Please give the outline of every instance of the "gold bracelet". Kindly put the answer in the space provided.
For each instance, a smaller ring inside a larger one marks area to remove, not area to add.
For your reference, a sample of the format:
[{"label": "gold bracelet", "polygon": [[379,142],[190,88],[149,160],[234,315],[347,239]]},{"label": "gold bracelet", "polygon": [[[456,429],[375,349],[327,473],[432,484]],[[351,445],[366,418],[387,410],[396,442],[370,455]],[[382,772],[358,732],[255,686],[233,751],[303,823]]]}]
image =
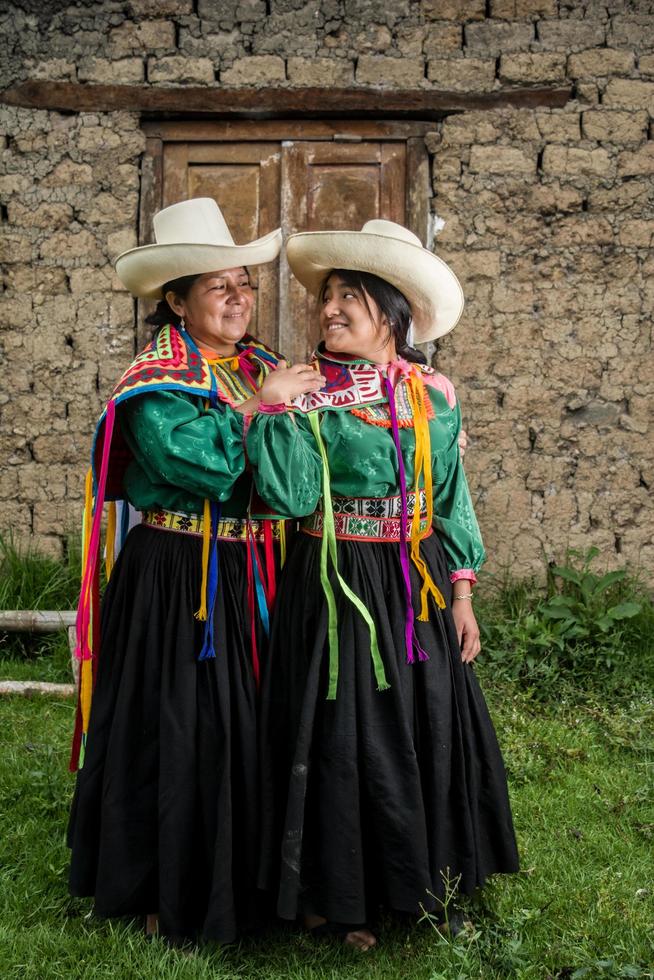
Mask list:
[{"label": "gold bracelet", "polygon": [[453,599],[457,600],[461,599],[468,600],[472,601],[473,597],[473,593],[471,592],[466,594],[453,596]]}]

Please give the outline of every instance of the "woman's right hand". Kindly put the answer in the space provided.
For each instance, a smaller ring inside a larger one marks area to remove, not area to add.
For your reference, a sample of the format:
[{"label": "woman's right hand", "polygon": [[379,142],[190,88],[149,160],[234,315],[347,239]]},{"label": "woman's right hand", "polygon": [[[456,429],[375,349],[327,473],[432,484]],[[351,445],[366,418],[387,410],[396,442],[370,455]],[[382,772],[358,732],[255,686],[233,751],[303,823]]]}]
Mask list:
[{"label": "woman's right hand", "polygon": [[297,364],[289,368],[281,366],[268,375],[258,393],[260,402],[269,405],[288,404],[299,395],[318,390],[325,384],[326,379],[312,367],[306,364]]}]

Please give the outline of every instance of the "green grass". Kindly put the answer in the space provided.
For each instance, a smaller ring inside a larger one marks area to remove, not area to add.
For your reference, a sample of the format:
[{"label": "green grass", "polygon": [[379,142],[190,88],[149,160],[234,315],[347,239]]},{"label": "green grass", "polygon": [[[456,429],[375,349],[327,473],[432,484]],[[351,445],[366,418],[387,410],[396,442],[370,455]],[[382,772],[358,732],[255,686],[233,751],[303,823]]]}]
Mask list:
[{"label": "green grass", "polygon": [[138,924],[95,918],[91,902],[71,899],[66,891],[68,857],[64,836],[73,779],[66,770],[73,704],[44,700],[11,699],[0,704],[0,976],[5,980],[54,980],[58,978],[174,978],[328,980],[371,978],[375,980],[494,980],[566,977],[652,977],[654,904],[654,810],[650,793],[654,704],[641,697],[608,705],[591,700],[564,698],[550,706],[534,701],[514,684],[491,684],[489,676],[482,677],[505,754],[523,869],[519,875],[493,880],[470,909],[476,928],[472,935],[451,943],[440,938],[427,923],[410,928],[387,922],[378,949],[363,956],[331,944],[315,945],[300,932],[277,930],[227,949],[206,949],[187,955],[160,942],[145,943]]},{"label": "green grass", "polygon": [[[69,535],[65,560],[61,561],[41,555],[33,550],[16,546],[11,538],[0,536],[0,610],[76,609],[79,591],[80,575],[80,549],[75,537]],[[0,679],[27,680],[39,680],[66,683],[71,682],[70,657],[66,631],[60,631],[52,634],[0,633]]]},{"label": "green grass", "polygon": [[[497,727],[507,767],[522,864],[521,874],[493,880],[468,907],[476,929],[455,942],[446,941],[426,922],[410,927],[386,921],[376,950],[364,956],[332,944],[316,945],[299,931],[280,928],[227,949],[205,948],[188,955],[159,941],[145,943],[139,924],[95,918],[91,902],[71,899],[67,891],[68,856],[64,836],[74,779],[66,770],[74,705],[49,699],[6,699],[0,702],[0,973],[2,980],[52,980],[74,978],[260,980],[507,980],[652,977],[654,906],[654,807],[652,789],[654,710],[651,695],[654,672],[654,611],[645,590],[632,576],[610,585],[576,607],[573,641],[561,645],[544,609],[554,594],[574,594],[575,587],[549,580],[547,589],[530,582],[484,580],[477,605],[486,650],[478,669]],[[72,545],[63,564],[19,549],[0,538],[0,608],[75,608],[79,579],[79,552]],[[48,635],[0,634],[0,678],[70,681],[66,633]],[[637,597],[642,610],[589,644],[580,633],[616,602]]]}]

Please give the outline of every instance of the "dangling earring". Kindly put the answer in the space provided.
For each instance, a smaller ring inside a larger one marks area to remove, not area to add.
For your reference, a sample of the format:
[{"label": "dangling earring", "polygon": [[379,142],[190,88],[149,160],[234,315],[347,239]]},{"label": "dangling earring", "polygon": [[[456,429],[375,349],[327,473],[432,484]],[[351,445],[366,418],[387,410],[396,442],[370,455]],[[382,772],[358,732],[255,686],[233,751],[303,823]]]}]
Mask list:
[{"label": "dangling earring", "polygon": [[184,328],[185,330],[185,321],[183,317],[180,317],[180,321],[179,328],[183,330]]}]

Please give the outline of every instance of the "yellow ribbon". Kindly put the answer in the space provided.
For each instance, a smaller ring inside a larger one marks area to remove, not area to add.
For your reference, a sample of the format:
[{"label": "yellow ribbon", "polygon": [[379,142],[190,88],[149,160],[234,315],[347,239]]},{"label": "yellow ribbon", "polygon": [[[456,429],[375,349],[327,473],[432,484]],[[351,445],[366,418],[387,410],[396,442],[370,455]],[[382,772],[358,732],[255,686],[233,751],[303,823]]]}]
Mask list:
[{"label": "yellow ribbon", "polygon": [[[416,501],[411,526],[411,558],[423,581],[420,597],[421,605],[418,620],[425,622],[429,620],[428,599],[430,593],[439,608],[445,608],[446,603],[439,589],[433,580],[425,562],[420,553],[420,543],[430,531],[433,520],[433,491],[429,426],[425,401],[425,389],[421,378],[413,372],[406,383],[414,421],[415,445],[414,473],[415,495]],[[427,511],[424,531],[420,529],[421,519],[419,501],[420,473],[422,472]]]}]

